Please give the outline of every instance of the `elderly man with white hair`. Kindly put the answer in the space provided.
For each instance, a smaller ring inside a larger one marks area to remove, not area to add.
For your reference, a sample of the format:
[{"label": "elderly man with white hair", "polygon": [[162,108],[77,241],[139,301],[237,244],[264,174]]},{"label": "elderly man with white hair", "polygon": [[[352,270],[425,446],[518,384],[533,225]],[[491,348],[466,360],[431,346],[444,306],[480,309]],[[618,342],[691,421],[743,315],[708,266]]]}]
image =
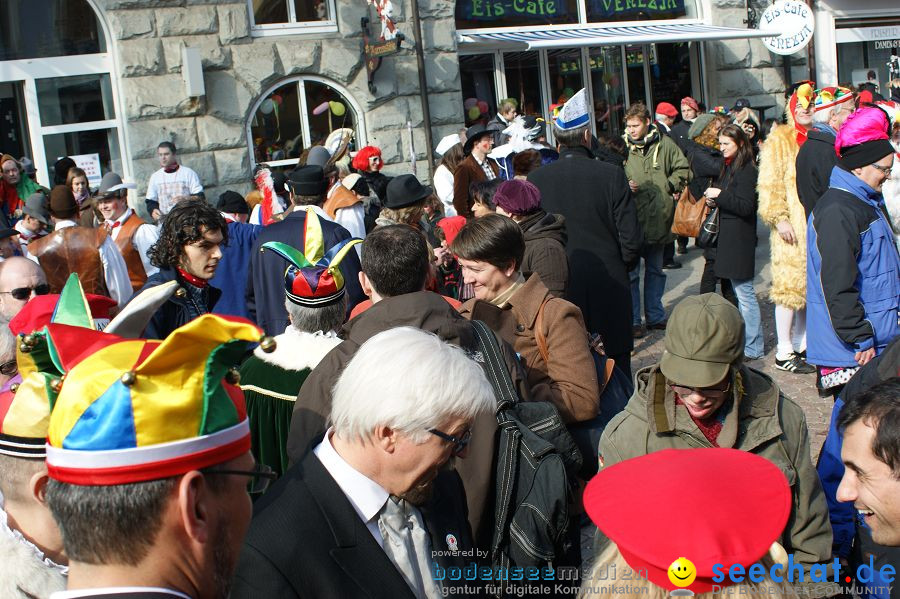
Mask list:
[{"label": "elderly man with white hair", "polygon": [[433,598],[453,595],[454,587],[442,587],[441,579],[448,567],[465,567],[475,559],[461,483],[455,472],[445,468],[452,457],[464,457],[476,414],[495,407],[493,392],[480,366],[458,348],[425,331],[403,326],[378,333],[362,345],[335,384],[329,428],[319,445],[289,470],[257,504],[241,557],[232,594],[233,599],[255,597],[304,598],[335,597]]}]

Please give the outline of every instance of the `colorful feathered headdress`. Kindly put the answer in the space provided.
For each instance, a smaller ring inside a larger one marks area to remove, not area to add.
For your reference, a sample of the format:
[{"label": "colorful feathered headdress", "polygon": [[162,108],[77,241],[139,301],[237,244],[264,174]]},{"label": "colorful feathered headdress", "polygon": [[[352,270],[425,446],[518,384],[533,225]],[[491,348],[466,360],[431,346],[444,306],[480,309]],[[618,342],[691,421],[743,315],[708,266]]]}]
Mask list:
[{"label": "colorful feathered headdress", "polygon": [[806,80],[799,83],[790,98],[788,105],[789,112],[796,132],[796,141],[801,147],[807,138],[807,129],[797,123],[796,118],[796,111],[798,106],[805,109],[815,104],[816,97],[815,82]]},{"label": "colorful feathered headdress", "polygon": [[344,278],[338,266],[351,249],[363,240],[352,238],[343,240],[326,251],[323,234],[319,218],[312,208],[307,208],[305,226],[304,250],[302,251],[282,242],[266,242],[261,247],[274,252],[289,262],[284,276],[286,297],[294,304],[310,307],[319,307],[331,304],[340,299],[345,292]]}]

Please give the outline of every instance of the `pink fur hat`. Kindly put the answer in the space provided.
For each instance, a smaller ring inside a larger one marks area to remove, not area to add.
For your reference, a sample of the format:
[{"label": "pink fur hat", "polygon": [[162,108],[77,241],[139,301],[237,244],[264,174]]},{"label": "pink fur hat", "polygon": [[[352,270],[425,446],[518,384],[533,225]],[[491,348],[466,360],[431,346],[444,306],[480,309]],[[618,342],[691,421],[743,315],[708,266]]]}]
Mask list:
[{"label": "pink fur hat", "polygon": [[835,148],[839,158],[840,165],[847,170],[858,168],[875,163],[894,151],[889,139],[890,125],[888,115],[881,109],[874,107],[863,107],[850,115],[841,128],[836,137]]}]

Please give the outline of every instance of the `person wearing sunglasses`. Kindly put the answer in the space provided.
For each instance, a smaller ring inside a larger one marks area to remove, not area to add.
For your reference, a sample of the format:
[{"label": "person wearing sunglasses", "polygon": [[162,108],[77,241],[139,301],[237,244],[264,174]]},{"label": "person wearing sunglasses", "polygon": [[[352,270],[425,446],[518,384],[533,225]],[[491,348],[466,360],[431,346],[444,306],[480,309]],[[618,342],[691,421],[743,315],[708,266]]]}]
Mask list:
[{"label": "person wearing sunglasses", "polygon": [[44,272],[40,265],[33,261],[22,257],[14,256],[0,263],[0,319],[7,322],[17,315],[32,297],[49,293],[50,289]]},{"label": "person wearing sunglasses", "polygon": [[480,366],[462,351],[431,334],[411,327],[398,327],[374,335],[360,347],[335,384],[329,430],[315,447],[289,469],[258,502],[237,569],[232,599],[322,597],[429,597],[456,596],[451,588],[442,586],[440,571],[472,564],[475,553],[465,509],[465,498],[457,472],[445,468],[453,457],[465,457],[475,417],[496,405],[492,390]]},{"label": "person wearing sunglasses", "polygon": [[780,542],[796,562],[807,568],[831,559],[832,534],[824,493],[810,458],[809,435],[803,410],[795,403],[783,396],[774,380],[744,364],[744,324],[738,309],[718,294],[709,293],[685,298],[672,311],[664,340],[665,350],[659,363],[639,370],[635,376],[635,392],[625,409],[613,418],[604,431],[599,445],[601,470],[625,460],[662,450],[707,447],[732,448],[749,452],[767,459],[779,467],[789,480],[793,498],[791,513]]},{"label": "person wearing sunglasses", "polygon": [[885,213],[882,187],[890,177],[894,159],[894,149],[888,137],[891,124],[886,113],[879,108],[865,107],[850,115],[837,135],[838,163],[831,173],[830,186],[815,205],[808,224],[808,306],[809,362],[818,366],[818,385],[821,392],[835,397],[856,370],[881,353],[892,339],[899,335],[898,314],[900,307],[900,260],[894,240],[892,228]]}]

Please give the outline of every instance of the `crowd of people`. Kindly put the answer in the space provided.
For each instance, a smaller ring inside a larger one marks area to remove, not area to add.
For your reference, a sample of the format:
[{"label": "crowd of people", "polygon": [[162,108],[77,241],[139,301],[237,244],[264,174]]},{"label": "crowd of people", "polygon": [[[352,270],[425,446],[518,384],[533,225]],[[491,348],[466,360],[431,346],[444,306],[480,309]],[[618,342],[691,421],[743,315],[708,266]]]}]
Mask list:
[{"label": "crowd of people", "polygon": [[[109,171],[94,190],[70,157],[54,163],[52,189],[37,185],[32,161],[0,156],[0,593],[1,597],[382,597],[644,595],[686,589],[710,598],[748,590],[744,579],[717,579],[718,569],[761,567],[763,575],[750,590],[780,597],[847,594],[896,599],[900,534],[900,106],[851,90],[801,82],[786,91],[785,123],[761,123],[747,99],[707,113],[695,99],[628,106],[620,139],[593,135],[584,90],[570,96],[549,123],[518,115],[515,100],[502,100],[495,118],[440,140],[440,163],[429,186],[411,174],[387,175],[377,146],[352,151],[352,130],[342,130],[338,146],[308,148],[291,170],[257,166],[250,194],[227,191],[207,199],[197,173],[179,162],[176,145],[162,141],[141,211],[128,203],[134,184]],[[755,281],[758,218],[770,233],[776,369],[804,377],[834,404],[831,428],[819,461],[813,462],[805,414],[760,368],[765,349]],[[665,310],[666,269],[676,268],[693,241],[705,257],[700,292]],[[663,330],[665,350],[659,362],[632,373],[633,341]],[[593,556],[581,556],[581,528],[589,521],[598,527]],[[859,564],[871,560],[873,576],[850,589]]]}]

